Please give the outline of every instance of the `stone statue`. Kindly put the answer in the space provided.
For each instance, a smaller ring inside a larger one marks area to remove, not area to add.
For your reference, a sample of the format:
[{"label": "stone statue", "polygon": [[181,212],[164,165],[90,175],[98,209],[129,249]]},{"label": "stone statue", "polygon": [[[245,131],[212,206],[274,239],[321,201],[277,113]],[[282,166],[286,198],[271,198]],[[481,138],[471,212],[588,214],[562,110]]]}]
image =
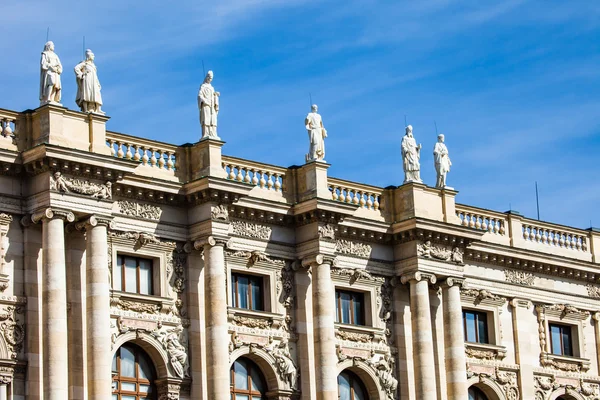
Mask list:
[{"label": "stone statue", "polygon": [[311,106],[311,111],[305,119],[305,125],[308,132],[309,140],[310,144],[309,148],[309,152],[306,156],[306,162],[315,161],[324,161],[325,153],[325,145],[324,140],[327,136],[327,132],[323,125],[322,119],[318,112],[318,108],[316,104]]},{"label": "stone statue", "polygon": [[187,370],[188,370],[187,359],[188,358],[186,349],[180,342],[179,334],[182,332],[182,328],[176,327],[168,332],[164,340],[164,345],[169,356],[171,364],[174,370],[181,379],[188,375]]},{"label": "stone statue", "polygon": [[40,69],[40,106],[49,103],[60,104],[62,87],[61,83],[62,65],[58,56],[54,51],[54,44],[52,41],[48,41],[45,45],[41,56]]},{"label": "stone statue", "polygon": [[96,113],[105,114],[101,111],[102,101],[100,90],[102,89],[98,79],[96,66],[94,62],[95,57],[93,52],[88,48],[85,53],[86,59],[78,64],[75,68],[77,87],[76,104],[80,107],[81,111],[88,113]]},{"label": "stone statue", "polygon": [[412,132],[413,129],[411,125],[406,126],[406,133],[403,138],[401,146],[402,150],[403,166],[405,177],[404,183],[413,182],[423,183],[420,177],[420,151],[422,146],[417,144]]},{"label": "stone statue", "polygon": [[376,370],[377,375],[380,380],[380,382],[386,393],[389,400],[392,400],[396,398],[396,393],[398,385],[398,380],[393,376],[395,362],[393,358],[388,354],[386,354],[376,362],[371,361],[371,363]]},{"label": "stone statue", "polygon": [[215,91],[211,83],[213,79],[213,71],[208,71],[203,83],[200,87],[198,94],[198,104],[200,115],[200,122],[202,129],[202,136],[201,140],[209,138],[216,139],[220,139],[217,133],[217,118],[219,110],[219,99],[220,93]]},{"label": "stone statue", "polygon": [[288,383],[290,388],[295,388],[297,379],[297,368],[294,363],[291,357],[288,347],[288,342],[285,340],[283,340],[273,350],[272,353],[277,363],[277,368],[279,372],[281,377]]},{"label": "stone statue", "polygon": [[438,137],[438,141],[435,145],[433,155],[434,153],[434,162],[437,175],[436,184],[436,188],[442,188],[446,187],[446,176],[449,171],[452,164],[449,157],[448,153],[448,149],[444,143],[444,135],[440,134]]}]

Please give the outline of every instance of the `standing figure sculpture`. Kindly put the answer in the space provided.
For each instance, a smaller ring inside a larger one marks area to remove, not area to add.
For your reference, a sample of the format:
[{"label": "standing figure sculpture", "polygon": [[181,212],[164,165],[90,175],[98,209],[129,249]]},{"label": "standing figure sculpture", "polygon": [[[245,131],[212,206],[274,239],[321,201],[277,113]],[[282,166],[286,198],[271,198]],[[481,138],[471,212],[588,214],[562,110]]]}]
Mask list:
[{"label": "standing figure sculpture", "polygon": [[54,44],[52,41],[48,41],[45,45],[41,56],[40,69],[40,89],[39,91],[40,105],[51,103],[60,104],[62,87],[61,83],[62,65],[58,56],[54,51]]},{"label": "standing figure sculpture", "polygon": [[201,140],[209,138],[216,139],[220,139],[217,133],[217,118],[219,110],[219,99],[220,93],[215,91],[211,83],[213,79],[213,71],[208,71],[203,83],[200,87],[198,94],[198,104],[200,115],[200,122],[202,129],[202,136]]},{"label": "standing figure sculpture", "polygon": [[316,104],[311,106],[311,111],[305,119],[305,126],[308,132],[309,142],[310,142],[309,151],[305,158],[306,162],[315,161],[324,161],[325,153],[325,145],[324,140],[327,136],[327,132],[323,125],[322,119],[318,112],[318,108]]},{"label": "standing figure sculpture", "polygon": [[404,183],[413,182],[422,183],[420,176],[420,157],[421,143],[418,146],[412,132],[413,129],[411,125],[406,126],[406,133],[403,138],[401,146],[403,162],[403,167],[405,174],[405,178]]},{"label": "standing figure sculpture", "polygon": [[102,104],[101,89],[97,74],[97,68],[94,62],[95,56],[93,52],[88,48],[85,53],[86,59],[77,65],[74,70],[76,75],[77,87],[76,103],[80,108],[82,112],[91,113],[97,113],[104,114],[101,109]]},{"label": "standing figure sculpture", "polygon": [[440,134],[438,137],[438,141],[434,147],[434,162],[437,175],[436,184],[436,188],[442,188],[446,187],[446,176],[449,171],[452,164],[448,154],[448,150],[444,142],[444,134]]}]

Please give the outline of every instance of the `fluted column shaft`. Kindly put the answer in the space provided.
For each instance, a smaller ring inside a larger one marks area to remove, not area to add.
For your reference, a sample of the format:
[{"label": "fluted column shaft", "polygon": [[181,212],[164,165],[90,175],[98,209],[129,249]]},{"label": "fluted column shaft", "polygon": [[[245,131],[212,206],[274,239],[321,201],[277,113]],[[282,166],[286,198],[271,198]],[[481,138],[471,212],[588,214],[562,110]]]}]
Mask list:
[{"label": "fluted column shaft", "polygon": [[415,371],[415,393],[416,399],[423,400],[437,400],[436,384],[435,361],[433,343],[429,293],[429,283],[436,283],[436,278],[432,275],[418,272],[408,276],[402,276],[402,283],[410,282],[410,304],[412,324],[413,352]]},{"label": "fluted column shaft", "polygon": [[462,314],[462,306],[460,296],[460,291],[463,281],[455,278],[447,278],[445,282],[442,286],[442,295],[443,299],[445,348],[446,376],[448,400],[462,400],[467,398],[468,394],[466,372],[466,363]]},{"label": "fluted column shaft", "polygon": [[66,289],[66,271],[64,225],[65,220],[70,222],[74,221],[74,215],[69,212],[57,212],[48,208],[42,213],[33,216],[34,223],[42,219],[43,224],[42,233],[42,251],[43,267],[42,278],[43,286],[42,291],[44,308],[43,313],[43,360],[44,400],[63,400],[68,398],[68,335]]},{"label": "fluted column shaft", "polygon": [[86,230],[86,316],[87,346],[87,383],[88,399],[107,399],[111,397],[111,350],[110,315],[110,290],[109,277],[107,272],[108,258],[107,227],[110,222],[93,216],[83,223]]},{"label": "fluted column shaft", "polygon": [[335,348],[335,332],[334,328],[335,314],[335,295],[334,288],[331,277],[331,261],[324,260],[322,256],[318,256],[312,264],[313,311],[314,343],[315,356],[316,382],[316,395],[317,400],[338,400],[337,375],[336,365],[337,359]]},{"label": "fluted column shaft", "polygon": [[226,280],[224,253],[225,241],[211,238],[203,245],[204,251],[205,278],[206,334],[206,350],[208,371],[207,372],[208,399],[230,399],[230,388],[228,338],[227,305]]}]

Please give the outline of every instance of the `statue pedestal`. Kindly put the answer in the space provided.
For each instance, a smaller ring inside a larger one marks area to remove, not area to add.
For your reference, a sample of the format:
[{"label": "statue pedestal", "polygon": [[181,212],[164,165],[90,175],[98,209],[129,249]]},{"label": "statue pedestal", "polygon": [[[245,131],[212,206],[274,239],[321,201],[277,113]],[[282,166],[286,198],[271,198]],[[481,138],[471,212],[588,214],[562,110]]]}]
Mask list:
[{"label": "statue pedestal", "polygon": [[222,141],[208,138],[209,139],[204,139],[192,146],[190,154],[190,163],[191,179],[194,180],[208,176],[222,178],[227,178],[227,174],[223,168],[221,156],[222,156],[222,146],[226,143]]},{"label": "statue pedestal", "polygon": [[456,191],[448,187],[442,189],[429,187],[421,183],[410,182],[404,184],[396,189],[394,196],[396,215],[395,220],[399,221],[417,217],[452,223],[457,223],[458,219],[456,215],[455,202]]},{"label": "statue pedestal", "polygon": [[300,168],[298,180],[299,188],[298,192],[299,202],[313,198],[321,198],[331,200],[331,193],[329,190],[327,180],[327,170],[331,165],[320,161],[311,161]]}]

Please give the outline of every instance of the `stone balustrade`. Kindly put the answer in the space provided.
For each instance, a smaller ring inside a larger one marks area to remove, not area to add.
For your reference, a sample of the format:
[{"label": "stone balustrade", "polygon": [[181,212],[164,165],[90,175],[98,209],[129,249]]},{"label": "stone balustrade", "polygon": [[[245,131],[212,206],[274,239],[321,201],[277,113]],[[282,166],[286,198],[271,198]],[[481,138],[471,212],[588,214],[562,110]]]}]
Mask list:
[{"label": "stone balustrade", "polygon": [[497,235],[506,235],[507,219],[505,214],[493,212],[494,211],[483,210],[456,204],[456,214],[463,226],[477,229]]},{"label": "stone balustrade", "polygon": [[334,178],[328,178],[328,187],[332,195],[332,200],[344,203],[359,205],[362,208],[376,211],[381,209],[381,196],[384,189],[373,186],[365,185]]},{"label": "stone balustrade", "polygon": [[271,190],[278,192],[285,190],[285,174],[287,169],[271,165],[259,163],[229,156],[222,156],[222,165],[227,175],[227,179],[252,184],[266,190]]},{"label": "stone balustrade", "polygon": [[138,161],[143,165],[174,172],[177,168],[176,162],[177,158],[177,146],[155,141],[148,140],[119,133],[106,131],[106,142],[111,151],[111,155],[123,159]]},{"label": "stone balustrade", "polygon": [[12,139],[16,135],[17,127],[17,121],[18,113],[12,111],[0,109],[0,135],[7,139]]},{"label": "stone balustrade", "polygon": [[585,231],[579,231],[572,229],[567,229],[551,224],[543,223],[539,221],[524,219],[522,225],[522,234],[525,241],[537,243],[562,249],[587,252],[588,248],[588,240],[589,232]]}]

